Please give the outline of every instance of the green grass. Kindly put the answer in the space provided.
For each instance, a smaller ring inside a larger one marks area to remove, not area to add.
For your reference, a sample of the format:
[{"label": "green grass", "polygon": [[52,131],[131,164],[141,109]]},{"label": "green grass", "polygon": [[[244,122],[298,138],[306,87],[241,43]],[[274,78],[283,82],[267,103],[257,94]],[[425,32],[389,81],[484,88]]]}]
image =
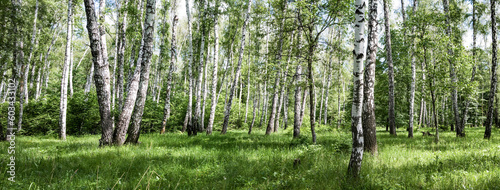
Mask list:
[{"label": "green grass", "polygon": [[[98,135],[76,137],[72,136],[63,142],[49,136],[16,137],[16,183],[7,182],[7,142],[0,143],[0,159],[3,176],[0,182],[1,189],[142,189],[318,189],[500,189],[500,134],[498,129],[493,130],[493,138],[488,141],[482,138],[484,128],[467,128],[467,138],[456,138],[453,132],[440,132],[441,141],[437,145],[432,137],[422,137],[421,133],[416,132],[414,139],[408,139],[404,130],[398,130],[399,137],[392,137],[380,127],[377,132],[379,154],[376,158],[365,153],[360,180],[356,181],[348,180],[345,176],[350,155],[351,134],[347,131],[329,131],[322,127],[318,133],[318,145],[310,145],[310,134],[304,130],[301,135],[308,137],[292,141],[290,129],[266,137],[259,128],[250,136],[244,131],[230,130],[227,135],[200,135],[192,137],[179,133],[172,133],[164,135],[154,134],[146,134],[141,136],[142,145],[131,146],[98,148]],[[300,158],[301,164],[294,169],[293,163],[295,158]]]}]

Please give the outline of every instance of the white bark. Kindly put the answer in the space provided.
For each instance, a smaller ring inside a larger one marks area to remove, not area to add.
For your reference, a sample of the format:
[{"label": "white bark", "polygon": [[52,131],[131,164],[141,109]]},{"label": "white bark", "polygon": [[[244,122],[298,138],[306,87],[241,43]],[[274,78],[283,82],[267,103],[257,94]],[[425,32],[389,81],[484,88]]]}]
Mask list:
[{"label": "white bark", "polygon": [[61,89],[60,104],[60,114],[59,123],[60,131],[59,135],[61,140],[66,140],[66,127],[67,105],[67,96],[68,86],[69,74],[69,70],[71,59],[71,54],[72,32],[72,20],[73,22],[72,0],[68,0],[68,8],[67,31],[66,44],[65,57],[64,62],[62,70]]},{"label": "white bark", "polygon": [[353,98],[351,116],[351,126],[353,142],[352,150],[348,170],[348,174],[354,177],[358,176],[361,169],[361,164],[363,156],[363,149],[364,143],[362,121],[363,91],[363,83],[364,79],[363,75],[365,54],[365,40],[364,36],[366,19],[365,18],[366,0],[355,0],[355,20],[354,24],[355,40],[353,54],[354,54],[353,73]]}]

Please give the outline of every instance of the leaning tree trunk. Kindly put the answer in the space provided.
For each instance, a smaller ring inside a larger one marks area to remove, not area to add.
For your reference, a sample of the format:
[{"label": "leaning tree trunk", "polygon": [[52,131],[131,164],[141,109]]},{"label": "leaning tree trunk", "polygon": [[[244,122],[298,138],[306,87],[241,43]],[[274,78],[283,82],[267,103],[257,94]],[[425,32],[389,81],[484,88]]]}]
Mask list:
[{"label": "leaning tree trunk", "polygon": [[348,175],[355,178],[359,177],[363,155],[364,140],[363,133],[362,120],[363,94],[364,81],[363,76],[363,66],[365,55],[364,56],[365,42],[364,38],[365,22],[365,7],[366,3],[365,0],[356,0],[355,5],[356,9],[355,14],[355,40],[353,54],[354,54],[353,75],[353,96],[351,117],[352,123],[351,121],[352,138],[353,138],[351,155],[348,167]]},{"label": "leaning tree trunk", "polygon": [[488,99],[488,107],[487,118],[485,122],[485,131],[484,138],[486,139],[490,139],[491,135],[492,122],[493,112],[493,103],[495,95],[497,83],[497,76],[496,72],[497,62],[497,37],[495,10],[496,12],[496,0],[490,0],[491,17],[492,37],[492,57],[491,78],[491,82],[490,91]]},{"label": "leaning tree trunk", "polygon": [[362,120],[364,139],[365,141],[364,146],[364,150],[371,153],[372,155],[376,155],[378,150],[377,146],[376,133],[376,126],[374,96],[375,70],[376,55],[378,50],[377,46],[378,42],[377,31],[377,8],[378,0],[369,0],[369,11],[368,34],[368,52],[368,58],[367,63],[364,74],[364,92],[363,107]]},{"label": "leaning tree trunk", "polygon": [[218,78],[217,80],[218,64],[218,53],[219,47],[218,26],[218,17],[216,14],[214,17],[214,44],[213,57],[214,55],[212,82],[212,93],[211,104],[211,108],[208,125],[207,124],[206,134],[209,135],[212,133],[213,126],[215,115],[216,108],[217,104],[217,86]]},{"label": "leaning tree trunk", "polygon": [[235,88],[238,84],[237,85],[240,75],[240,73],[243,56],[245,45],[245,38],[246,32],[245,34],[246,26],[247,26],[250,15],[251,6],[252,0],[248,0],[248,6],[245,18],[245,20],[242,27],[242,33],[241,44],[239,54],[238,64],[236,70],[235,77],[233,81],[233,84],[231,88],[229,99],[226,106],[224,119],[223,126],[221,133],[221,134],[225,134],[227,130],[229,119],[233,97],[236,89]]},{"label": "leaning tree trunk", "polygon": [[395,111],[394,88],[394,67],[392,57],[391,37],[390,30],[390,22],[389,15],[388,0],[383,0],[385,27],[385,44],[387,61],[388,67],[389,89],[388,101],[389,109],[388,113],[389,121],[390,134],[395,135],[396,135],[395,120]]},{"label": "leaning tree trunk", "polygon": [[135,104],[134,111],[132,117],[132,128],[129,128],[126,143],[137,144],[139,139],[140,131],[140,127],[144,110],[145,103],[147,96],[147,91],[149,82],[150,68],[150,64],[153,52],[154,25],[155,25],[155,16],[156,0],[148,0],[146,6],[146,14],[144,24],[143,38],[144,44],[142,51],[141,68],[141,73],[140,78],[139,89],[137,93],[137,98]]},{"label": "leaning tree trunk", "polygon": [[34,18],[33,30],[32,35],[30,46],[30,51],[28,60],[25,64],[25,68],[21,71],[22,73],[22,78],[18,79],[21,81],[20,92],[20,96],[19,103],[20,101],[19,111],[18,126],[18,130],[22,130],[22,126],[24,107],[24,103],[28,103],[28,94],[29,96],[28,89],[28,78],[31,60],[33,56],[33,47],[37,45],[35,44],[36,34],[36,27],[38,11],[39,2],[37,0],[36,3]]},{"label": "leaning tree trunk", "polygon": [[172,22],[171,45],[171,48],[170,53],[171,51],[170,62],[169,71],[167,77],[166,96],[164,109],[164,113],[162,123],[162,128],[160,133],[162,134],[165,132],[166,128],[166,123],[167,123],[170,116],[171,108],[170,104],[170,100],[172,84],[172,80],[175,68],[175,64],[177,60],[177,50],[176,35],[176,31],[178,20],[178,18],[176,12],[176,0],[172,1],[172,13],[173,17]]},{"label": "leaning tree trunk", "polygon": [[59,123],[60,131],[59,135],[61,140],[66,140],[66,127],[67,105],[67,98],[69,70],[71,53],[72,33],[72,19],[73,15],[72,6],[72,0],[68,0],[68,8],[67,31],[66,44],[65,57],[64,62],[62,70],[61,87],[60,104],[60,112]]},{"label": "leaning tree trunk", "polygon": [[110,86],[109,75],[110,77],[109,66],[104,61],[103,63],[101,44],[100,39],[101,41],[100,31],[98,26],[98,22],[96,19],[96,15],[94,11],[94,0],[84,0],[85,5],[85,9],[87,17],[87,27],[91,50],[93,58],[93,63],[95,70],[95,77],[94,77],[98,101],[101,121],[100,122],[102,130],[102,135],[100,141],[100,146],[104,146],[112,144],[113,122],[111,118],[110,101]]},{"label": "leaning tree trunk", "polygon": [[191,19],[191,15],[190,10],[189,1],[186,1],[186,8],[188,23],[188,38],[187,40],[189,44],[188,51],[187,60],[188,58],[188,70],[189,80],[188,105],[184,122],[183,129],[187,129],[188,135],[188,136],[197,135],[197,129],[195,129],[192,123],[192,107],[193,101],[192,103],[193,95],[193,84],[194,84],[192,72],[193,62],[193,52],[192,41],[193,43],[192,35],[191,26],[192,28]]}]

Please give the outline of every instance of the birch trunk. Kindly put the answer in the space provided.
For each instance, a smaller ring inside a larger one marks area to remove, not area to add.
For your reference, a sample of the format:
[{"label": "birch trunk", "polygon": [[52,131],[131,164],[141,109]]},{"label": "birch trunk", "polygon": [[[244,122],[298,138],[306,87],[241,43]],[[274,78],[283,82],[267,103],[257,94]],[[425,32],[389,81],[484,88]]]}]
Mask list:
[{"label": "birch trunk", "polygon": [[363,92],[364,83],[363,75],[364,65],[365,41],[364,37],[365,25],[365,17],[364,17],[366,5],[366,0],[355,0],[355,7],[356,8],[355,15],[355,40],[353,54],[354,54],[353,73],[353,96],[351,118],[351,127],[353,140],[351,156],[348,167],[348,175],[355,178],[359,177],[363,155],[364,140],[362,122]]},{"label": "birch trunk", "polygon": [[[456,88],[457,83],[457,79],[455,71],[455,67],[453,62],[450,57],[450,59],[448,59],[450,66],[450,72],[451,84],[452,88],[451,94],[453,110],[455,125],[458,129],[460,125],[460,118],[459,114],[457,89]],[[449,9],[448,0],[443,0],[444,13],[446,17],[446,23],[447,27],[446,31],[446,35],[451,38],[451,29],[450,22]],[[452,56],[453,52],[452,53],[452,49],[448,48],[448,52],[449,56]],[[450,43],[452,42],[448,42],[448,46],[452,45]]]},{"label": "birch trunk", "polygon": [[[207,46],[207,59],[205,60],[204,71],[204,76],[202,88],[202,93],[203,101],[201,111],[201,126],[204,131],[205,129],[205,115],[206,105],[208,86],[208,82],[207,78],[208,72],[208,66],[210,58],[210,43],[208,43]],[[209,31],[207,36],[210,37],[210,33]]]},{"label": "birch trunk", "polygon": [[61,140],[66,141],[66,127],[67,105],[67,93],[68,89],[69,71],[70,64],[71,58],[71,54],[72,32],[72,20],[73,15],[72,6],[72,0],[68,0],[67,29],[66,44],[65,57],[63,66],[62,71],[61,88],[60,103],[60,112],[59,123],[60,131],[59,136]]},{"label": "birch trunk", "polygon": [[137,93],[137,98],[135,104],[134,111],[132,117],[132,128],[129,128],[126,143],[137,144],[140,134],[140,127],[144,110],[145,103],[147,96],[147,91],[149,82],[150,70],[150,64],[153,53],[153,47],[154,32],[156,5],[156,0],[148,0],[146,6],[146,14],[144,24],[143,37],[144,45],[142,49],[141,70],[139,89]]},{"label": "birch trunk", "polygon": [[323,78],[321,82],[322,87],[321,88],[320,106],[318,120],[320,124],[321,124],[323,112],[324,95],[326,78],[326,68],[323,73]]},{"label": "birch trunk", "polygon": [[[118,99],[118,110],[121,110],[123,106],[124,96],[124,64],[125,56],[124,58],[126,43],[126,35],[125,30],[127,23],[127,16],[128,12],[126,8],[128,5],[128,0],[124,0],[119,4],[118,19],[118,29],[117,33],[118,37],[118,44],[116,48],[117,52],[117,56],[116,60],[118,69],[117,73],[115,76],[117,81],[115,85],[116,91],[115,89],[116,96],[117,101]],[[121,13],[123,9],[123,15]]]},{"label": "birch trunk", "polygon": [[[202,16],[204,17],[200,19],[199,25],[201,25],[201,32],[200,53],[199,62],[200,60],[198,67],[198,78],[196,82],[196,99],[195,110],[193,118],[193,126],[194,130],[203,131],[204,127],[201,123],[202,118],[201,117],[201,107],[202,100],[201,102],[202,96],[201,92],[202,90],[202,84],[204,72],[203,73],[204,67],[204,54],[205,48],[204,50],[205,40],[205,28],[204,21],[206,18],[206,13],[203,12],[205,12],[207,7],[207,3],[206,0],[203,1],[204,8],[201,10],[200,17]],[[196,135],[196,133],[193,134]]]},{"label": "birch trunk", "polygon": [[184,122],[183,129],[187,128],[188,134],[188,136],[197,135],[197,130],[193,124],[192,121],[192,107],[193,101],[192,103],[193,95],[193,88],[194,82],[192,72],[193,63],[192,56],[193,58],[192,35],[192,31],[191,26],[192,28],[189,1],[186,1],[186,8],[188,23],[188,38],[187,40],[189,44],[188,51],[187,60],[188,58],[188,68],[189,80],[188,105]]},{"label": "birch trunk", "polygon": [[[36,0],[35,10],[34,17],[33,31],[32,34],[30,51],[26,69],[25,68],[24,75],[24,79],[23,77],[24,83],[23,90],[24,94],[23,95],[25,104],[26,103],[28,103],[29,99],[28,78],[30,66],[33,55],[33,48],[37,46],[38,46],[38,40],[36,39],[37,29],[37,20],[38,14],[39,2],[40,1]],[[20,113],[19,122],[18,128],[21,129],[22,119],[21,113]],[[33,64],[33,69],[35,68],[36,64],[37,63]],[[32,73],[32,77],[31,77],[33,80],[34,73]],[[20,108],[20,112],[22,111],[22,108]]]},{"label": "birch trunk", "polygon": [[491,79],[490,90],[488,100],[488,108],[487,117],[485,123],[485,131],[484,138],[489,140],[491,136],[491,131],[493,112],[493,103],[494,101],[497,84],[497,76],[496,72],[497,62],[497,35],[495,11],[496,11],[496,0],[490,0],[491,17],[492,37],[492,56]]},{"label": "birch trunk", "polygon": [[85,6],[85,10],[87,17],[87,27],[93,61],[95,72],[95,76],[94,78],[99,106],[100,116],[101,120],[100,123],[102,130],[102,135],[99,143],[101,147],[102,146],[110,145],[112,143],[113,123],[111,118],[110,101],[110,87],[109,76],[110,78],[109,66],[103,62],[101,44],[101,38],[98,23],[95,12],[94,4],[94,0],[84,0]]},{"label": "birch trunk", "polygon": [[[217,86],[218,78],[217,80],[218,64],[218,53],[219,47],[218,26],[218,15],[214,15],[214,49],[213,53],[214,59],[213,64],[212,85],[211,109],[210,113],[209,120],[206,131],[207,136],[208,135],[212,134],[213,125],[214,121],[218,97],[217,90]],[[217,7],[218,3],[216,3],[215,7]]]},{"label": "birch trunk", "polygon": [[[328,117],[328,108],[329,94],[329,90],[331,82],[332,74],[331,67],[329,64],[329,74],[326,83],[325,97],[324,108],[324,125],[327,125]],[[321,120],[319,120],[319,123],[321,123]],[[321,110],[320,113],[321,115]]]},{"label": "birch trunk", "polygon": [[[415,63],[416,61],[416,49],[415,40],[413,37],[412,42],[411,65],[412,79],[410,86],[410,90],[409,111],[409,117],[408,136],[409,138],[413,138],[414,118],[414,107],[415,91],[416,71]],[[413,6],[413,14],[415,14],[416,2],[416,0],[415,0]],[[412,27],[412,34],[416,33],[415,32],[415,27]],[[394,131],[394,136],[395,134],[395,129]]]},{"label": "birch trunk", "polygon": [[[299,60],[296,69],[295,78],[296,84],[295,96],[294,115],[294,127],[293,138],[297,138],[300,137],[301,116],[301,112],[302,108],[301,103],[302,102],[301,97],[302,97],[301,92],[302,92],[301,85],[301,80],[302,70],[301,63]],[[297,49],[301,49],[301,30],[299,27],[298,31],[297,40]],[[297,54],[297,60],[300,56],[300,54]]]},{"label": "birch trunk", "polygon": [[233,84],[231,88],[230,95],[228,102],[225,109],[225,113],[222,131],[221,130],[221,134],[225,134],[227,131],[232,102],[235,91],[235,87],[239,84],[237,84],[240,76],[240,73],[243,56],[245,45],[244,41],[245,43],[246,28],[250,15],[251,6],[252,0],[248,0],[248,6],[245,18],[245,20],[242,27],[242,32],[241,45],[239,53],[238,65],[236,69],[235,77],[233,81]]},{"label": "birch trunk", "polygon": [[388,67],[389,89],[388,101],[389,109],[388,113],[389,121],[390,134],[395,135],[396,135],[395,120],[395,111],[394,88],[394,67],[392,57],[392,46],[390,30],[390,26],[389,9],[387,0],[383,0],[384,13],[385,37],[385,44],[387,61]]},{"label": "birch trunk", "polygon": [[35,98],[37,101],[41,94],[43,88],[44,80],[45,82],[45,88],[47,88],[48,75],[51,73],[49,73],[50,69],[50,63],[48,60],[48,58],[51,52],[52,48],[60,35],[59,35],[62,30],[54,29],[53,38],[52,36],[51,44],[48,49],[45,55],[44,60],[44,66],[42,70],[43,74],[40,81],[39,88],[37,88],[37,92]]},{"label": "birch trunk", "polygon": [[284,39],[283,34],[285,22],[285,17],[287,5],[287,1],[283,1],[284,5],[284,8],[282,14],[281,25],[279,30],[279,34],[278,51],[276,57],[277,65],[278,69],[276,73],[275,79],[274,90],[275,90],[273,96],[271,111],[268,124],[266,131],[266,135],[269,135],[271,131],[277,132],[277,130],[279,126],[277,124],[275,127],[275,120],[277,116],[279,119],[279,113],[278,116],[276,115],[278,107],[279,93],[280,91],[279,84],[280,86],[281,62],[283,47],[283,41]]},{"label": "birch trunk", "polygon": [[378,40],[377,33],[377,8],[378,0],[369,0],[369,6],[368,37],[367,52],[368,54],[367,63],[364,74],[364,92],[363,107],[362,120],[364,139],[364,150],[372,154],[373,155],[377,155],[378,150],[377,146],[376,133],[376,128],[374,96],[375,70],[375,66]]},{"label": "birch trunk", "polygon": [[[279,105],[280,105],[277,113],[277,117],[275,126],[278,127],[279,127],[279,119],[281,112],[282,108],[281,105],[283,105],[284,118],[283,116],[284,123],[286,123],[287,117],[287,109],[288,93],[285,94],[285,87],[287,83],[288,68],[289,66],[292,53],[293,43],[294,35],[294,31],[292,31],[289,47],[290,45],[290,47],[288,51],[288,56],[285,68],[283,74],[283,84],[281,87],[281,93],[280,97],[281,97]],[[285,129],[286,129],[286,125],[282,128]]]},{"label": "birch trunk", "polygon": [[177,41],[176,37],[177,35],[176,30],[177,32],[177,27],[178,19],[176,11],[177,6],[177,2],[178,1],[174,0],[172,2],[172,13],[173,17],[172,21],[171,42],[171,47],[170,54],[171,52],[169,71],[167,77],[166,95],[162,125],[161,134],[163,134],[164,133],[166,129],[166,125],[170,116],[171,108],[170,101],[172,84],[172,80],[175,68],[175,64],[177,61]]}]

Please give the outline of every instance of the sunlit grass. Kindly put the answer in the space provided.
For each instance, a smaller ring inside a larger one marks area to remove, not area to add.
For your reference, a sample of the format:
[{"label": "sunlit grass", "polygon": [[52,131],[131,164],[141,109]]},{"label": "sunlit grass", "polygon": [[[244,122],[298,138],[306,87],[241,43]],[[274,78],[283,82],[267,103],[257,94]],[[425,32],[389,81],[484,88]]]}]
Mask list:
[{"label": "sunlit grass", "polygon": [[[456,138],[453,132],[440,132],[440,142],[436,144],[433,137],[422,137],[421,133],[415,133],[414,139],[408,139],[404,130],[400,129],[397,137],[392,137],[380,127],[377,132],[379,153],[378,158],[365,153],[362,167],[361,178],[357,181],[347,180],[345,176],[349,160],[351,136],[347,130],[327,130],[323,126],[318,133],[318,145],[310,145],[310,133],[305,128],[301,136],[308,137],[292,141],[290,129],[266,137],[261,129],[256,129],[252,135],[247,135],[246,131],[232,130],[226,135],[220,135],[216,132],[213,136],[199,135],[193,138],[181,133],[157,134],[143,134],[140,139],[142,143],[136,146],[110,147],[98,148],[98,135],[76,137],[70,136],[65,143],[49,136],[24,137],[16,137],[16,183],[7,182],[7,142],[0,143],[1,150],[0,155],[3,177],[0,181],[0,188],[9,189],[135,189],[223,189],[378,189],[500,189],[500,146],[498,129],[494,129],[492,139],[488,141],[482,138],[484,128],[467,128],[467,138]],[[294,161],[298,157],[302,162],[295,168]]]}]

